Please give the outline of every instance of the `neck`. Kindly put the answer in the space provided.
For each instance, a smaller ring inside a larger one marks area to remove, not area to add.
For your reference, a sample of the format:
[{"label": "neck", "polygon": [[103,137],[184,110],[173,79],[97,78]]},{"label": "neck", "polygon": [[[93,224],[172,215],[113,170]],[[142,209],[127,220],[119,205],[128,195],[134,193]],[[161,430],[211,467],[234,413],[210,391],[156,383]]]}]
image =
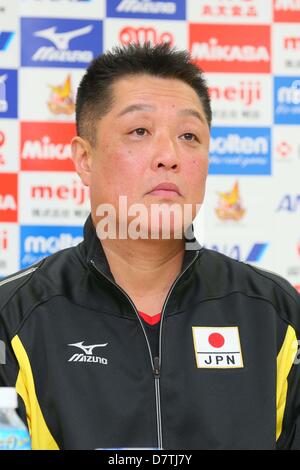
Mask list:
[{"label": "neck", "polygon": [[160,309],[167,294],[173,282],[181,271],[185,248],[185,241],[181,239],[177,240],[116,240],[107,239],[101,241],[102,246],[106,256],[112,273],[116,281],[128,294],[134,301],[138,309],[142,310],[151,315],[159,313]]}]

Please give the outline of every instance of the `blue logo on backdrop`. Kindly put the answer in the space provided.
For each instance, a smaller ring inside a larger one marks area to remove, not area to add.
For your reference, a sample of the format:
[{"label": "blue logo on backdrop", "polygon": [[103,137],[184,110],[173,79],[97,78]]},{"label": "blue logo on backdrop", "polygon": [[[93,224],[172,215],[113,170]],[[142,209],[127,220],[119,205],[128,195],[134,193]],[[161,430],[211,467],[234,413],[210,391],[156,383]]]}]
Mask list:
[{"label": "blue logo on backdrop", "polygon": [[282,212],[295,213],[299,211],[300,211],[300,193],[298,194],[285,194],[280,201],[276,209],[276,212]]},{"label": "blue logo on backdrop", "polygon": [[300,77],[275,77],[274,82],[274,120],[275,124],[300,124]]},{"label": "blue logo on backdrop", "polygon": [[249,263],[260,262],[264,255],[267,248],[269,244],[267,243],[254,243],[250,248],[250,250],[246,250],[242,248],[239,244],[227,244],[221,245],[215,244],[211,244],[208,248],[226,255],[239,261],[243,261]]},{"label": "blue logo on backdrop", "polygon": [[54,253],[60,250],[74,246],[83,240],[83,231],[82,227],[44,226],[21,226],[20,248],[21,258],[20,262],[21,268],[25,268],[37,262],[41,259]]},{"label": "blue logo on backdrop", "polygon": [[137,18],[169,19],[186,19],[186,4],[185,0],[159,0],[161,1],[153,0],[107,0],[107,17]]},{"label": "blue logo on backdrop", "polygon": [[21,18],[21,32],[22,42],[27,45],[21,49],[21,65],[25,66],[46,67],[81,67],[86,68],[93,58],[102,52],[102,21],[86,20],[49,19],[35,18]]},{"label": "blue logo on backdrop", "polygon": [[0,32],[0,50],[3,51],[7,50],[10,43],[14,35],[14,33],[12,32]]},{"label": "blue logo on backdrop", "polygon": [[271,158],[270,154],[271,144],[271,133],[270,128],[263,127],[259,128],[245,128],[243,127],[237,128],[213,127],[211,133],[209,174],[248,175],[267,175],[271,174]]},{"label": "blue logo on backdrop", "polygon": [[17,71],[15,70],[0,69],[0,118],[17,118]]}]

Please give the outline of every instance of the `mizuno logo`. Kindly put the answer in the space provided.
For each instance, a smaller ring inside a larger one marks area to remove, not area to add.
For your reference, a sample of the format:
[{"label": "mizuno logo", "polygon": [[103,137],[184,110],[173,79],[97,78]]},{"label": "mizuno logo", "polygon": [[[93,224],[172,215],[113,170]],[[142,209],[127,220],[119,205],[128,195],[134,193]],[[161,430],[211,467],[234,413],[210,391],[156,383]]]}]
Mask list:
[{"label": "mizuno logo", "polygon": [[85,354],[89,356],[93,354],[93,349],[99,347],[104,347],[108,345],[108,343],[91,345],[87,346],[88,345],[84,346],[83,343],[83,341],[76,343],[68,344],[68,346],[72,346],[77,347],[83,350]]},{"label": "mizuno logo", "polygon": [[75,30],[62,33],[56,33],[57,27],[55,26],[42,30],[34,32],[34,36],[40,37],[46,39],[50,41],[55,45],[58,50],[68,50],[70,41],[75,38],[89,33],[92,31],[93,27],[92,25],[89,25]]}]

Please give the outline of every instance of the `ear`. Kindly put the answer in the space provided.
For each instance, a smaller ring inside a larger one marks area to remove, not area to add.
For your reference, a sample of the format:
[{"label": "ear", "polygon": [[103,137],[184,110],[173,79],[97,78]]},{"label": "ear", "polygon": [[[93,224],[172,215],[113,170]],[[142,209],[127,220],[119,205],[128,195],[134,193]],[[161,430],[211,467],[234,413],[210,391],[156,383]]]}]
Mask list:
[{"label": "ear", "polygon": [[90,186],[91,180],[92,150],[90,144],[85,140],[78,136],[76,136],[72,139],[71,144],[72,157],[75,167],[75,169],[80,178],[82,182],[85,186]]}]

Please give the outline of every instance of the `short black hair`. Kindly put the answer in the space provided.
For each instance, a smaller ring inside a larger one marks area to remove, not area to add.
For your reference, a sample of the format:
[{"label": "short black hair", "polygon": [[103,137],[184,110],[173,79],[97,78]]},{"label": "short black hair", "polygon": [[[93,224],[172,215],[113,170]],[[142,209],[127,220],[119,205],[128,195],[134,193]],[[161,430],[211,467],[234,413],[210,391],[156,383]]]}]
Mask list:
[{"label": "short black hair", "polygon": [[132,44],[125,46],[117,46],[94,59],[89,66],[78,87],[76,102],[76,129],[78,135],[88,140],[92,145],[96,145],[96,131],[95,127],[96,121],[105,115],[113,104],[113,97],[112,86],[115,82],[124,77],[146,74],[157,77],[178,79],[191,86],[200,98],[209,128],[211,124],[212,114],[207,84],[203,76],[203,71],[194,64],[188,51],[171,48],[169,44],[165,43],[152,46],[148,43],[143,44]]}]

